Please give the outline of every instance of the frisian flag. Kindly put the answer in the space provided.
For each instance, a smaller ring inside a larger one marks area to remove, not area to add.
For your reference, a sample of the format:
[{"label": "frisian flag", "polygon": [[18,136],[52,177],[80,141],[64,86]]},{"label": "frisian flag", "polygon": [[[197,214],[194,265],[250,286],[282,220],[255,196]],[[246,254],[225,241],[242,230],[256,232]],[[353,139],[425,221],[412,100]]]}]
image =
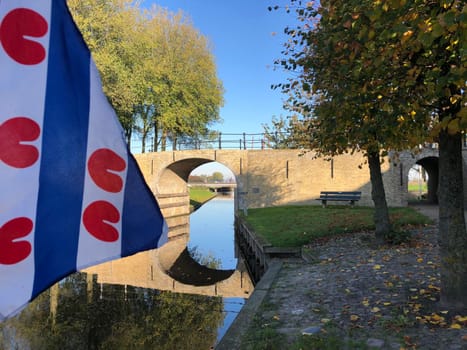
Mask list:
[{"label": "frisian flag", "polygon": [[154,197],[147,186],[125,143],[122,129],[102,90],[99,76],[88,49],[74,23],[64,0],[0,0],[0,321],[15,314],[37,295],[62,278],[76,271],[98,263],[158,247],[167,240],[167,227]]}]

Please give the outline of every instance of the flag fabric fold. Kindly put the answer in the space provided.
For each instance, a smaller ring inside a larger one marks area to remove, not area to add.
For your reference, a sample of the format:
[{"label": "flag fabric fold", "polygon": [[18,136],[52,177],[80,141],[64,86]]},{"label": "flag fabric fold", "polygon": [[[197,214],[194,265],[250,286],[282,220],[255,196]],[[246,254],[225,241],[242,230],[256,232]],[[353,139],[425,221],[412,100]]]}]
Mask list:
[{"label": "flag fabric fold", "polygon": [[99,76],[90,54],[68,10],[65,0],[0,0],[0,320],[15,314],[31,300],[54,283],[73,272],[98,263],[158,247],[167,240],[167,227],[153,194],[147,186],[135,160],[130,153],[125,142],[123,131],[114,112],[103,93]]}]

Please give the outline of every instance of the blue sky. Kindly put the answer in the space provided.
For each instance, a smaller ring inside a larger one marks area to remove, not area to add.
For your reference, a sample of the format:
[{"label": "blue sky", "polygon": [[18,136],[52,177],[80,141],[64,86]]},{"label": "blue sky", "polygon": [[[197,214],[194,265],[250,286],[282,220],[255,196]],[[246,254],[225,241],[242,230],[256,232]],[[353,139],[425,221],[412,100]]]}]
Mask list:
[{"label": "blue sky", "polygon": [[282,34],[284,28],[291,23],[294,19],[292,14],[286,14],[284,10],[268,11],[268,6],[288,4],[287,0],[164,0],[150,1],[146,0],[143,5],[156,4],[173,12],[182,11],[192,19],[193,24],[204,36],[208,37],[212,45],[218,71],[218,75],[224,86],[225,92],[225,103],[220,112],[223,123],[214,125],[213,129],[226,133],[259,133],[263,132],[262,124],[270,124],[272,117],[286,116],[286,112],[282,108],[282,101],[285,96],[279,91],[271,90],[270,85],[286,81],[287,73],[280,70],[274,70],[274,60],[281,57],[281,53],[286,37]]}]

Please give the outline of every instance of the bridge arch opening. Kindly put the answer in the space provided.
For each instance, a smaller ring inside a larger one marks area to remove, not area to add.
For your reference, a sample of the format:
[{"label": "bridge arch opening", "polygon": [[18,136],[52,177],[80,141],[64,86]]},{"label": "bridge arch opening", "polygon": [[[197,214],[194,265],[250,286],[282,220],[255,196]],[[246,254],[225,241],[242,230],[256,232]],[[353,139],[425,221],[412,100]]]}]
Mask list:
[{"label": "bridge arch opening", "polygon": [[235,182],[235,176],[231,170],[225,165],[216,161],[210,161],[212,162],[205,163],[201,165],[194,169],[190,175],[192,177],[196,177],[196,182],[222,182],[220,181],[229,182]]},{"label": "bridge arch opening", "polygon": [[168,166],[161,172],[160,177],[158,183],[158,194],[164,194],[187,193],[187,184],[190,173],[199,166],[213,161],[208,159],[196,158],[191,158],[189,159],[184,159],[173,163]]},{"label": "bridge arch opening", "polygon": [[417,160],[410,170],[409,173],[409,192],[410,196],[428,204],[438,204],[438,186],[439,180],[438,157],[433,156],[429,156]]},{"label": "bridge arch opening", "polygon": [[194,169],[191,173],[188,180],[189,186],[192,188],[206,188],[213,192],[223,194],[233,194],[236,182],[235,176],[231,170],[226,166],[218,162],[208,162]]},{"label": "bridge arch opening", "polygon": [[[159,179],[157,183],[157,195],[160,206],[169,227],[169,244],[159,249],[159,261],[163,270],[176,281],[187,284],[199,286],[206,285],[227,279],[233,274],[235,270],[221,270],[204,266],[191,257],[187,248],[190,235],[190,205],[189,180],[191,174],[205,180],[204,184],[210,185],[222,186],[224,180],[236,185],[236,178],[232,171],[226,166],[211,159],[201,158],[187,158],[171,163],[160,172]],[[212,178],[215,172],[221,173],[222,177]],[[207,183],[209,179],[214,183]]]},{"label": "bridge arch opening", "polygon": [[[205,175],[205,180],[209,179],[208,175],[214,175],[215,171],[222,174],[222,181],[234,183],[236,182],[235,175],[228,167],[223,164],[210,159],[198,158],[190,158],[177,161],[169,165],[161,172],[158,184],[158,194],[186,193],[188,189],[187,185],[190,177],[190,175],[198,176]],[[221,181],[214,179],[214,182],[221,182]]]}]

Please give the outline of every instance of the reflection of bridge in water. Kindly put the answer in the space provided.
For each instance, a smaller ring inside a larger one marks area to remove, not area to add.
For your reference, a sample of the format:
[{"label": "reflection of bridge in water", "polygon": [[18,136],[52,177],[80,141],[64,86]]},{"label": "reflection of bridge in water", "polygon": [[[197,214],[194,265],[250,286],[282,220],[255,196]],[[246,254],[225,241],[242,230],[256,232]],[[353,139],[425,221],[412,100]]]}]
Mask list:
[{"label": "reflection of bridge in water", "polygon": [[82,271],[91,274],[96,274],[98,283],[108,284],[131,285],[137,287],[148,288],[169,291],[178,293],[197,294],[211,296],[234,297],[248,298],[254,287],[241,258],[235,270],[217,270],[201,265],[192,258],[187,251],[188,235],[183,235],[172,238],[161,248],[140,253],[121,259],[108,262],[88,268]]}]

